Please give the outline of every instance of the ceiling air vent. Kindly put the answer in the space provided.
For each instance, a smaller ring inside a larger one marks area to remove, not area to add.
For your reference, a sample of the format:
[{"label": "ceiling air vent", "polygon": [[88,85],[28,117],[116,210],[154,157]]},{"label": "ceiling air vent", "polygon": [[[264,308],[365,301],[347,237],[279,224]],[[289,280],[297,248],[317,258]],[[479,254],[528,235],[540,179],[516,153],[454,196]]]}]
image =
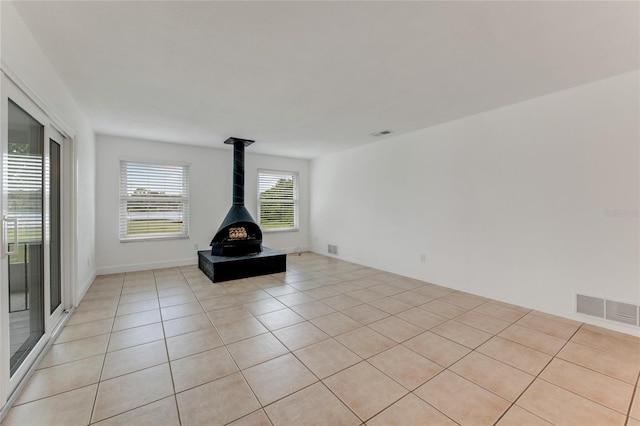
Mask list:
[{"label": "ceiling air vent", "polygon": [[393,133],[393,131],[389,130],[383,130],[381,131],[375,132],[370,134],[370,135],[375,137],[387,135]]}]

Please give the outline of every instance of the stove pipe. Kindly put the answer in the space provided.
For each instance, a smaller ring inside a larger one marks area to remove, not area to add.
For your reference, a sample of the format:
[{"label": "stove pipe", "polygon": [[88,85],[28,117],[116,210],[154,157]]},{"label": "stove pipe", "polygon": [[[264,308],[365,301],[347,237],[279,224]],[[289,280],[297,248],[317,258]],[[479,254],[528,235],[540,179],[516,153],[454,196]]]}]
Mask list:
[{"label": "stove pipe", "polygon": [[245,173],[244,160],[245,148],[255,142],[251,140],[235,138],[232,137],[227,139],[224,144],[234,144],[234,155],[233,178],[233,205],[237,205],[244,206],[244,171]]}]

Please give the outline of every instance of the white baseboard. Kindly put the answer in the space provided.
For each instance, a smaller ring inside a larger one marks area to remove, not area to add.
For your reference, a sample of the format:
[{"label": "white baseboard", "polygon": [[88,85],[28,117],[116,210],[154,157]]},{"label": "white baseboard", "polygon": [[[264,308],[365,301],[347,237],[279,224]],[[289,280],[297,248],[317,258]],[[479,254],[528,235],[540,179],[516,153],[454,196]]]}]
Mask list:
[{"label": "white baseboard", "polygon": [[171,267],[192,265],[197,264],[197,256],[192,258],[189,258],[142,263],[110,266],[98,267],[96,271],[97,275],[102,275],[138,271]]},{"label": "white baseboard", "polygon": [[269,247],[280,251],[281,251],[287,254],[302,253],[302,252],[311,251],[311,247],[297,247],[283,248],[279,248]]}]

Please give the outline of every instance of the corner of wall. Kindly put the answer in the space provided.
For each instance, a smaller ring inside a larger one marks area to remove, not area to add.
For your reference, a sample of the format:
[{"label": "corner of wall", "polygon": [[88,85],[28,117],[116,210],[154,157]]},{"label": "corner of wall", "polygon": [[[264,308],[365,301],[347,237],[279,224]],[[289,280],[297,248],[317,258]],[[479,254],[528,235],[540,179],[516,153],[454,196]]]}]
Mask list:
[{"label": "corner of wall", "polygon": [[79,284],[77,286],[77,290],[75,293],[75,297],[72,303],[73,306],[77,307],[80,303],[84,297],[94,281],[96,277],[96,271],[94,268],[90,273],[90,275]]}]

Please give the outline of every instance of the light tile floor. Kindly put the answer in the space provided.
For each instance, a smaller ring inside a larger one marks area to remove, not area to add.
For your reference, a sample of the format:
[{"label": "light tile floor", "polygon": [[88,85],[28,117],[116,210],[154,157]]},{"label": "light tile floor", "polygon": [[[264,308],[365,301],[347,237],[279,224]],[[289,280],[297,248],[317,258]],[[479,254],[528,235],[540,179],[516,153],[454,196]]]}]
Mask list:
[{"label": "light tile floor", "polygon": [[213,285],[195,266],[102,276],[98,277],[1,425],[124,424],[183,425],[425,425],[640,425],[640,339],[519,307],[310,253],[288,257],[288,272]]}]

